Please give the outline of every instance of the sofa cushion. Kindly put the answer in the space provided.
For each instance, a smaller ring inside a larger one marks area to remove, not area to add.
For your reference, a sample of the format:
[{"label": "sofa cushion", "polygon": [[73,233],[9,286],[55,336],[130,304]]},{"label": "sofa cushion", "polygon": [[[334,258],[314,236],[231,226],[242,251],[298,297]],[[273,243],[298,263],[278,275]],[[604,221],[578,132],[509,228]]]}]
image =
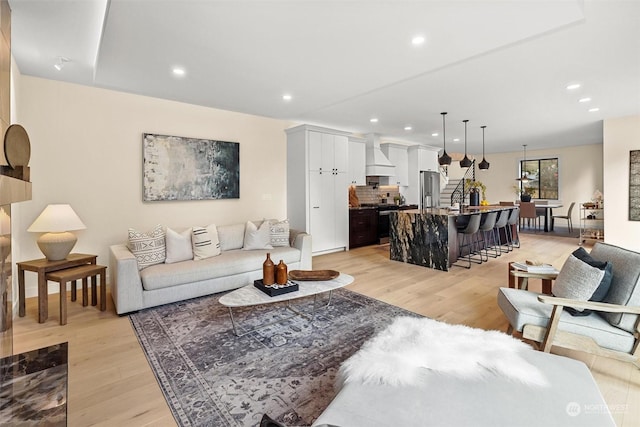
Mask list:
[{"label": "sofa cushion", "polygon": [[271,238],[270,235],[270,223],[267,221],[263,221],[258,227],[253,221],[248,221],[245,226],[245,232],[243,246],[242,250],[271,249],[273,248],[270,243]]},{"label": "sofa cushion", "polygon": [[245,224],[239,223],[241,224],[236,224],[220,226],[217,227],[218,235],[220,246],[221,251],[225,251],[237,249],[241,249],[243,247],[245,228]]},{"label": "sofa cushion", "polygon": [[193,254],[191,238],[191,228],[188,229],[182,232],[178,232],[170,228],[166,228],[166,256],[165,263],[173,263],[193,259]]},{"label": "sofa cushion", "polygon": [[147,267],[157,264],[164,263],[166,256],[166,252],[165,233],[161,225],[157,225],[153,230],[145,232],[141,232],[131,228],[128,229],[128,248],[133,253],[136,258],[139,271]]},{"label": "sofa cushion", "polygon": [[[602,261],[609,261],[612,265],[612,279],[610,288],[604,300],[604,302],[622,305],[640,306],[640,253],[625,249],[612,245],[598,242],[594,246],[591,252],[591,256],[595,259]],[[621,328],[629,332],[633,332],[639,315],[615,313],[604,313],[603,315],[611,324]]]},{"label": "sofa cushion", "polygon": [[219,255],[221,252],[216,225],[212,224],[205,228],[196,226],[192,230],[193,260],[200,260]]},{"label": "sofa cushion", "polygon": [[[267,250],[243,251],[239,249],[224,251],[218,256],[196,261],[192,260],[169,264],[161,264],[152,266],[141,271],[140,275],[144,290],[152,290],[228,276],[255,271],[262,271],[262,265],[266,256]],[[301,250],[291,247],[281,247],[268,250],[273,260],[283,260],[286,264],[295,265],[300,262]]]},{"label": "sofa cushion", "polygon": [[[525,324],[546,327],[552,314],[553,305],[540,302],[537,298],[539,294],[534,292],[509,288],[500,288],[498,294],[498,304],[514,329],[521,332]],[[592,337],[600,346],[614,350],[625,352],[630,352],[634,344],[634,339],[633,335],[611,325],[597,312],[590,316],[575,317],[563,310],[558,327],[559,330]]]}]

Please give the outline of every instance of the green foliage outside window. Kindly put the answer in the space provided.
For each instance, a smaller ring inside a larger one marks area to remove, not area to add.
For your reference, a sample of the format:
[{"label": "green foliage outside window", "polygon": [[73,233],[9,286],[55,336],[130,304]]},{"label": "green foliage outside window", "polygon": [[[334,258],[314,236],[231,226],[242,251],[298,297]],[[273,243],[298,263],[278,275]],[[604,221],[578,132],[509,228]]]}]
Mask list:
[{"label": "green foliage outside window", "polygon": [[558,158],[553,158],[549,159],[543,159],[520,161],[520,174],[524,173],[530,180],[525,183],[520,183],[521,189],[535,199],[541,199],[558,200],[558,177],[559,173],[558,166]]}]

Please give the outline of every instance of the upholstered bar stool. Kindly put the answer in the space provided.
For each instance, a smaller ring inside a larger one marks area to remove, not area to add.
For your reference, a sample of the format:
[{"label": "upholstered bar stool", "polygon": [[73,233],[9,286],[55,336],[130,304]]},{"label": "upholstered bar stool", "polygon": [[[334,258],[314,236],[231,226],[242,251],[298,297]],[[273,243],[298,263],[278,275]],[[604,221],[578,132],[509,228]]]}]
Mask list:
[{"label": "upholstered bar stool", "polygon": [[[512,249],[515,247],[520,248],[519,234],[518,227],[519,220],[520,214],[520,210],[518,206],[511,211],[509,218],[507,222],[507,235]],[[514,241],[513,229],[516,235]]]},{"label": "upholstered bar stool", "polygon": [[[462,229],[458,228],[458,234],[463,236],[459,247],[459,258],[463,257],[463,248],[468,247],[467,261],[468,259],[468,266],[458,265],[456,263],[452,264],[459,267],[470,268],[472,263],[480,263],[483,261],[473,260],[471,255],[476,253],[479,246],[477,233],[479,230],[481,218],[481,214],[478,213],[469,215],[469,220],[466,226]],[[481,260],[483,256],[480,254]],[[475,241],[473,240],[475,235]]]},{"label": "upholstered bar stool", "polygon": [[[493,231],[497,220],[498,212],[488,212],[488,213],[481,214],[485,217],[480,226],[478,231],[482,233],[483,242],[483,246],[485,253],[485,255],[487,262],[489,257],[488,248],[491,247],[494,249],[495,254],[491,256],[495,259],[499,255],[496,244],[494,232]],[[491,237],[491,246],[490,246],[488,237]]]},{"label": "upholstered bar stool", "polygon": [[512,209],[506,210],[500,210],[499,215],[494,228],[494,236],[497,246],[499,254],[509,252],[508,244],[506,250],[502,248],[503,244],[500,235],[500,229],[505,229],[504,234],[505,232],[505,240],[507,239],[506,228],[509,219],[510,213]]}]

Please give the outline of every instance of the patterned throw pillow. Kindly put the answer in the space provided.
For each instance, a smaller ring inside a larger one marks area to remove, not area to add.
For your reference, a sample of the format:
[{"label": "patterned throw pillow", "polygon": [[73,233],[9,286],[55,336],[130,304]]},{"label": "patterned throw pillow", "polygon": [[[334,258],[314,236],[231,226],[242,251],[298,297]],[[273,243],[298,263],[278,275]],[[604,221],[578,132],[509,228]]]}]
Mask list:
[{"label": "patterned throw pillow", "polygon": [[165,233],[161,225],[157,225],[152,231],[142,232],[129,228],[128,233],[128,248],[135,255],[138,265],[138,269],[141,270],[149,266],[157,264],[164,263],[166,256]]},{"label": "patterned throw pillow", "polygon": [[286,247],[290,246],[289,241],[289,236],[290,228],[288,219],[280,221],[274,220],[270,220],[270,242],[273,247]]},{"label": "patterned throw pillow", "polygon": [[216,224],[211,224],[205,228],[203,227],[192,227],[192,237],[193,259],[196,260],[200,260],[219,255],[221,253]]}]

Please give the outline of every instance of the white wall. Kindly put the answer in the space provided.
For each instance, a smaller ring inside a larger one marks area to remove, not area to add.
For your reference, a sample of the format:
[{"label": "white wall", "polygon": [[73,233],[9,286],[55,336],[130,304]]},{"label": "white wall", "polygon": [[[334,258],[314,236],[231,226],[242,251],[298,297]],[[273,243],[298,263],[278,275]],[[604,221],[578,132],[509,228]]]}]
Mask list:
[{"label": "white wall", "polygon": [[[558,158],[559,168],[559,198],[567,207],[571,201],[581,202],[590,200],[596,189],[603,190],[603,171],[602,144],[587,145],[540,150],[527,150],[527,160],[547,158]],[[523,158],[523,151],[493,154],[485,156],[490,163],[490,169],[486,171],[476,171],[476,179],[482,181],[487,187],[487,199],[492,202],[515,200],[517,196],[513,190],[518,174],[518,164]],[[578,215],[577,208],[574,208],[574,224],[578,227]],[[559,209],[564,213],[565,209]]]},{"label": "white wall", "polygon": [[631,150],[640,150],[640,115],[621,118],[605,120],[603,129],[604,137],[604,160],[605,164],[604,183],[605,242],[640,252],[640,221],[629,221],[629,167]]},{"label": "white wall", "polygon": [[[28,130],[32,149],[30,165],[34,200],[21,204],[21,220],[16,222],[15,237],[20,243],[15,259],[19,261],[43,257],[34,241],[39,236],[26,232],[27,228],[49,203],[69,203],[87,226],[86,230],[76,232],[79,241],[73,251],[98,254],[98,263],[108,265],[108,245],[127,241],[127,228],[149,229],[157,223],[173,227],[244,222],[249,219],[286,217],[286,137],[284,129],[290,126],[288,122],[164,100],[25,76],[21,76],[17,99],[18,121]],[[142,136],[144,132],[236,142],[240,142],[240,199],[176,202],[142,202]],[[35,274],[27,273],[27,297],[36,295]]]}]

